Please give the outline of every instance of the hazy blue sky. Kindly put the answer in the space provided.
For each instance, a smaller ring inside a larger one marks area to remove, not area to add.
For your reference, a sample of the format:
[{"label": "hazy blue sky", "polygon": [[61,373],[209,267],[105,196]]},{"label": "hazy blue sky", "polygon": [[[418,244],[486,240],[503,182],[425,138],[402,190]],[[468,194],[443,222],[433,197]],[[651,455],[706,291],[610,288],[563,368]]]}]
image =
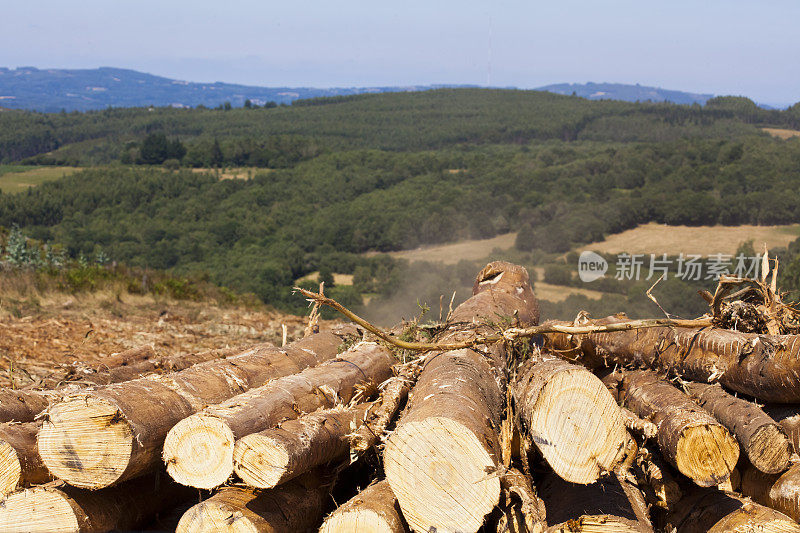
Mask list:
[{"label": "hazy blue sky", "polygon": [[767,104],[800,102],[800,42],[797,29],[800,18],[800,0],[677,0],[654,2],[643,0],[470,1],[466,0],[342,1],[137,0],[4,0],[0,6],[0,66],[84,68],[118,66],[191,81],[221,81],[270,86],[356,86],[458,83],[531,88],[551,83],[601,81],[644,84],[697,92],[747,95]]}]

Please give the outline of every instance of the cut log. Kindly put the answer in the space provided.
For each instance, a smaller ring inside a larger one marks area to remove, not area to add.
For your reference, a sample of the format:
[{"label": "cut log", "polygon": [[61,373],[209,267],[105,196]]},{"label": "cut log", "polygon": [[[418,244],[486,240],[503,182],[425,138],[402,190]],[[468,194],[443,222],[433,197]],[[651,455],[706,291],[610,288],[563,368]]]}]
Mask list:
[{"label": "cut log", "polygon": [[796,521],[800,522],[800,463],[795,463],[785,472],[781,474],[766,474],[751,466],[743,471],[741,484],[741,492],[761,504],[782,512]]},{"label": "cut log", "polygon": [[[623,484],[629,481],[621,481],[615,476],[610,476],[590,485],[571,484],[550,473],[541,483],[539,493],[544,502],[547,513],[548,532],[564,533],[606,531],[613,532],[652,532],[653,528],[646,517],[647,513],[643,495],[635,485],[623,489]],[[629,499],[629,493],[639,495],[633,500]],[[646,520],[640,520],[640,516],[644,516]]]},{"label": "cut log", "polygon": [[176,533],[229,533],[260,532],[289,533],[307,531],[318,525],[322,518],[323,510],[323,493],[318,482],[309,480],[305,476],[281,486],[268,490],[260,490],[237,486],[230,486],[222,488],[209,498],[190,508],[179,521]]},{"label": "cut log", "polygon": [[504,503],[501,508],[502,514],[498,520],[497,533],[542,533],[547,526],[546,519],[546,512],[543,501],[537,496],[532,485],[530,478],[516,469],[512,468],[500,479],[504,497]]},{"label": "cut log", "polygon": [[169,475],[181,484],[201,488],[210,489],[225,483],[234,471],[233,455],[235,440],[274,427],[283,420],[292,419],[320,408],[331,408],[340,402],[347,403],[357,391],[357,386],[380,383],[389,378],[397,360],[390,350],[375,343],[362,342],[351,348],[339,357],[293,375],[274,380],[267,384],[236,396],[225,402],[209,407],[177,423],[169,432],[164,442],[163,455]]},{"label": "cut log", "polygon": [[0,506],[0,530],[5,533],[56,532],[104,532],[116,530],[128,531],[137,529],[152,519],[154,515],[192,497],[192,491],[173,483],[158,479],[154,476],[147,476],[115,487],[96,491],[81,490],[57,482],[22,490],[7,497]]},{"label": "cut log", "polygon": [[[785,403],[800,403],[800,335],[764,335],[709,328],[656,327],[637,330],[592,333],[572,339],[572,345],[581,347],[581,362],[592,368],[616,365],[646,367],[674,373],[688,380],[706,383],[718,382],[728,389],[768,402]],[[615,316],[588,323],[610,323],[627,321]],[[565,342],[563,335],[551,338],[547,341],[561,345]]]},{"label": "cut log", "polygon": [[[404,415],[387,441],[383,456],[387,479],[400,504],[404,516],[413,530],[476,531],[482,524],[486,515],[499,503],[500,483],[496,472],[502,464],[502,453],[498,437],[502,422],[506,389],[506,356],[503,344],[487,346],[481,353],[470,349],[428,354]],[[454,310],[449,327],[436,340],[468,340],[492,332],[497,321],[517,319],[522,326],[538,322],[538,305],[530,287],[527,271],[521,267],[496,261],[484,268],[476,279],[473,296]]]},{"label": "cut log", "polygon": [[61,396],[60,392],[52,391],[20,390],[5,388],[0,388],[0,423],[5,422],[31,422],[49,406],[50,402],[59,400]]},{"label": "cut log", "polygon": [[406,402],[409,392],[417,380],[422,368],[418,360],[404,364],[396,376],[390,378],[383,388],[379,403],[368,411],[365,423],[351,436],[350,441],[351,448],[356,454],[360,454],[374,446],[381,440],[386,429],[397,414],[401,406]]},{"label": "cut log", "polygon": [[210,404],[219,403],[248,389],[262,385],[271,379],[295,373],[307,367],[335,357],[341,338],[330,333],[321,333],[300,340],[284,348],[253,349],[233,357],[199,364],[182,371],[163,375],[156,375],[103,387],[71,396],[49,408],[38,438],[39,453],[48,469],[57,477],[75,486],[95,489],[109,486],[156,469],[160,463],[160,452],[167,433],[176,423]]},{"label": "cut log", "polygon": [[800,406],[796,405],[767,404],[763,408],[766,414],[779,423],[789,439],[794,453],[800,454]]},{"label": "cut log", "polygon": [[638,416],[652,421],[658,428],[657,441],[662,455],[682,473],[699,485],[706,487],[720,484],[729,477],[738,460],[739,448],[735,438],[705,410],[695,403],[685,394],[651,371],[632,371],[625,374],[620,395],[621,402]]},{"label": "cut log", "polygon": [[348,435],[363,424],[363,418],[370,404],[362,404],[351,408],[337,408],[318,411],[284,423],[278,427],[247,435],[236,441],[233,453],[233,463],[236,474],[249,486],[257,488],[271,488],[310,470],[319,465],[347,457],[350,450]]},{"label": "cut log", "polygon": [[511,383],[517,413],[527,435],[553,470],[566,481],[585,484],[593,483],[604,473],[613,469],[623,458],[627,436],[623,416],[617,403],[600,379],[585,368],[551,356],[543,356],[535,351],[520,369],[517,378]]},{"label": "cut log", "polygon": [[787,469],[792,451],[788,437],[779,425],[754,403],[733,396],[724,391],[721,386],[690,382],[686,382],[685,388],[691,398],[710,413],[735,435],[742,449],[752,464],[762,472],[775,474]]},{"label": "cut log", "polygon": [[340,507],[326,519],[320,529],[320,533],[405,533],[408,529],[401,515],[399,505],[387,481],[381,481],[370,486]]},{"label": "cut log", "polygon": [[4,496],[23,486],[45,483],[53,479],[40,458],[36,446],[36,436],[41,425],[40,421],[26,423],[6,423],[0,424],[0,497]]},{"label": "cut log", "polygon": [[731,532],[786,533],[800,533],[800,526],[784,514],[732,493],[695,487],[674,507],[674,511],[668,516],[665,531],[674,531],[678,533],[727,533]]}]

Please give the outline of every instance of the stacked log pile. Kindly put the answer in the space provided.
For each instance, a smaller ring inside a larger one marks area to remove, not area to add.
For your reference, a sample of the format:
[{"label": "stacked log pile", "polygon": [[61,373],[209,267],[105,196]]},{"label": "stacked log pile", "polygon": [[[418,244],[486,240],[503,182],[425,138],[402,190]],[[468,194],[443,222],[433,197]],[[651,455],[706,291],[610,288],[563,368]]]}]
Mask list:
[{"label": "stacked log pile", "polygon": [[[100,531],[167,528],[182,531],[467,532],[694,531],[800,531],[800,458],[797,454],[800,431],[800,343],[795,335],[756,332],[744,333],[708,326],[660,326],[641,329],[623,316],[547,323],[538,331],[539,308],[525,268],[495,261],[478,273],[472,295],[442,322],[422,328],[414,322],[405,331],[425,341],[404,343],[368,324],[314,333],[281,348],[265,345],[177,357],[158,356],[146,348],[122,355],[107,368],[74,371],[75,379],[53,379],[48,390],[0,391],[0,531]],[[563,333],[578,324],[587,327],[579,333]]]}]

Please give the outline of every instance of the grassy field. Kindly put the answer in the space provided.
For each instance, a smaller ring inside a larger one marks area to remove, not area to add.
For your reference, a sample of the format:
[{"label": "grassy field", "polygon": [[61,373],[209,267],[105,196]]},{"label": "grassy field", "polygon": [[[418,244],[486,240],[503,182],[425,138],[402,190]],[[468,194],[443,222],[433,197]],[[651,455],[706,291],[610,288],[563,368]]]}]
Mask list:
[{"label": "grassy field", "polygon": [[[517,233],[507,233],[488,239],[462,241],[457,243],[442,245],[423,247],[411,250],[392,252],[388,254],[395,258],[408,260],[409,262],[420,261],[440,262],[444,264],[455,264],[462,260],[468,260],[472,261],[482,259],[491,255],[494,249],[506,250],[513,247]],[[376,255],[373,251],[366,255]]]},{"label": "grassy field", "polygon": [[677,226],[668,226],[656,223],[649,223],[621,233],[610,236],[603,241],[590,244],[579,249],[613,254],[624,252],[632,253],[659,254],[666,253],[672,255],[692,253],[706,255],[719,253],[728,254],[734,253],[739,245],[745,241],[752,240],[756,250],[761,250],[765,242],[769,248],[786,246],[800,235],[800,225],[758,226],[747,225],[737,226],[701,226],[697,227]]},{"label": "grassy field", "polygon": [[37,186],[47,181],[52,181],[57,180],[82,169],[74,167],[54,167],[48,166],[36,167],[17,165],[0,165],[0,191],[11,194],[23,191],[31,187]]},{"label": "grassy field", "polygon": [[762,130],[768,133],[774,137],[777,137],[785,140],[794,137],[800,137],[800,131],[786,129],[772,128],[762,128]]}]

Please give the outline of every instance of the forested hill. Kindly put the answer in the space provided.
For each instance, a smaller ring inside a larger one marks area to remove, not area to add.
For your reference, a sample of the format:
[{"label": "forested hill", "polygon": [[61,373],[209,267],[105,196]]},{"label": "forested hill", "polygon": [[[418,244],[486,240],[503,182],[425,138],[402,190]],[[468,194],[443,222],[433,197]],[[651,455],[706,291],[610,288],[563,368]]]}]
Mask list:
[{"label": "forested hill", "polygon": [[367,93],[428,90],[436,86],[414,86],[335,88],[283,87],[260,87],[218,82],[210,83],[199,83],[172,79],[131,70],[106,67],[94,69],[39,69],[31,67],[23,67],[15,69],[0,68],[0,106],[15,109],[39,110],[45,112],[98,110],[110,107],[134,107],[157,106],[192,107],[201,106],[214,107],[227,104],[236,107],[243,107],[247,101],[256,105],[288,104],[297,99]]},{"label": "forested hill", "polygon": [[[205,272],[217,283],[249,291],[280,307],[297,306],[290,289],[296,278],[317,270],[355,274],[354,284],[337,295],[357,301],[361,294],[389,296],[400,287],[398,266],[386,257],[369,258],[359,254],[519,231],[517,251],[537,261],[557,257],[575,246],[648,222],[689,225],[794,223],[800,220],[800,139],[781,140],[768,136],[761,128],[800,129],[800,104],[784,111],[766,111],[743,98],[714,98],[702,106],[595,101],[540,92],[462,89],[423,92],[367,95],[306,100],[287,107],[238,109],[123,109],[84,113],[44,114],[17,111],[0,113],[0,159],[7,163],[78,165],[91,168],[15,195],[0,195],[0,226],[19,225],[30,237],[63,245],[72,257],[102,252],[116,261],[183,272]],[[208,167],[248,166],[252,179],[228,179]],[[451,272],[471,278],[475,272],[471,266]]]}]

